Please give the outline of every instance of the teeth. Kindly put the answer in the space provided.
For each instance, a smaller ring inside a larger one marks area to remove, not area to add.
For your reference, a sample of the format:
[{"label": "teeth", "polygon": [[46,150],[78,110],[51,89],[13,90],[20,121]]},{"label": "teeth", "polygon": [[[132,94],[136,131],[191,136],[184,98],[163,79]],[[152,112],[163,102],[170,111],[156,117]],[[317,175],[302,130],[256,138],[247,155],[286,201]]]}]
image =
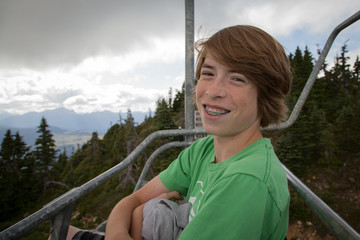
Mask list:
[{"label": "teeth", "polygon": [[217,109],[213,108],[208,108],[206,107],[205,109],[208,114],[212,116],[217,116],[226,114],[231,111]]}]

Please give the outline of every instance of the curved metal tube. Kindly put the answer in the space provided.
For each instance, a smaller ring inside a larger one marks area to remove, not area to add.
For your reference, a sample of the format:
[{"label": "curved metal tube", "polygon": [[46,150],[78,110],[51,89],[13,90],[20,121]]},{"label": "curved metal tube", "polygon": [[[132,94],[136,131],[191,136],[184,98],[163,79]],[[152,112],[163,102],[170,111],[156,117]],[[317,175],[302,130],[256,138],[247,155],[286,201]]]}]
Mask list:
[{"label": "curved metal tube", "polygon": [[290,184],[298,194],[302,197],[305,202],[316,214],[335,236],[339,239],[354,240],[360,240],[360,235],[348,224],[337,214],[325,203],[314,193],[299,179],[289,170],[283,165],[287,175],[288,180]]},{"label": "curved metal tube", "polygon": [[140,176],[138,181],[135,187],[134,192],[140,189],[142,184],[143,183],[148,172],[152,164],[158,155],[167,150],[174,147],[187,147],[191,145],[193,143],[191,142],[172,142],[165,144],[157,149],[158,150],[155,150],[146,162]]},{"label": "curved metal tube", "polygon": [[287,121],[279,125],[271,125],[263,130],[278,130],[287,128],[293,125],[297,118],[310,92],[312,88],[317,76],[323,65],[326,57],[336,37],[341,31],[347,27],[360,19],[360,11],[359,11],[353,15],[340,24],[333,30],[328,39],[311,73],[301,94],[298,99],[296,104],[290,116]]}]

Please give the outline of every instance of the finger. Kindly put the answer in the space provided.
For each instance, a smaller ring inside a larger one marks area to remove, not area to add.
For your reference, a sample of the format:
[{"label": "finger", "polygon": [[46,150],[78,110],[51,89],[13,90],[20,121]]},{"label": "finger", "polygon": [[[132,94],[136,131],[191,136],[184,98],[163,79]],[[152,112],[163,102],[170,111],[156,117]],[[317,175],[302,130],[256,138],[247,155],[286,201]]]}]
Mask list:
[{"label": "finger", "polygon": [[173,192],[169,192],[168,195],[169,199],[183,200],[182,199],[184,198],[176,191],[171,191]]}]

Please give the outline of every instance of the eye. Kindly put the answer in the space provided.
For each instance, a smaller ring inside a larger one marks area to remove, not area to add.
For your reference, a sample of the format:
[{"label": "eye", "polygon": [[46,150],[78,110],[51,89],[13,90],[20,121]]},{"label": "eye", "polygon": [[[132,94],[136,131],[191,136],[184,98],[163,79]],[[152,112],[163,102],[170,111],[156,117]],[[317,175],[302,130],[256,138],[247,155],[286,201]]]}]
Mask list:
[{"label": "eye", "polygon": [[232,74],[231,78],[233,81],[241,83],[245,83],[249,81],[247,79],[244,75],[240,74],[237,73],[233,75]]},{"label": "eye", "polygon": [[212,72],[208,71],[201,71],[201,76],[214,76],[214,74]]},{"label": "eye", "polygon": [[238,77],[234,77],[233,80],[239,82],[244,82],[246,81],[242,78]]}]

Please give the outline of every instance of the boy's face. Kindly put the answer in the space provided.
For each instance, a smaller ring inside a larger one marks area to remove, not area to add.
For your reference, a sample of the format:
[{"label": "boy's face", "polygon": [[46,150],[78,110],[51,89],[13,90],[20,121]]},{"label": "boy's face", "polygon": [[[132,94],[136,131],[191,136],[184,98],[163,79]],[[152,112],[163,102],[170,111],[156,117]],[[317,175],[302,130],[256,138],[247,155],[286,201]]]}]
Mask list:
[{"label": "boy's face", "polygon": [[202,118],[203,126],[206,132],[218,136],[234,136],[248,132],[252,128],[260,128],[260,121],[258,116],[257,99],[257,89],[245,76],[240,73],[233,71],[215,60],[212,55],[208,53],[202,66],[198,83],[196,90],[196,102]]}]

